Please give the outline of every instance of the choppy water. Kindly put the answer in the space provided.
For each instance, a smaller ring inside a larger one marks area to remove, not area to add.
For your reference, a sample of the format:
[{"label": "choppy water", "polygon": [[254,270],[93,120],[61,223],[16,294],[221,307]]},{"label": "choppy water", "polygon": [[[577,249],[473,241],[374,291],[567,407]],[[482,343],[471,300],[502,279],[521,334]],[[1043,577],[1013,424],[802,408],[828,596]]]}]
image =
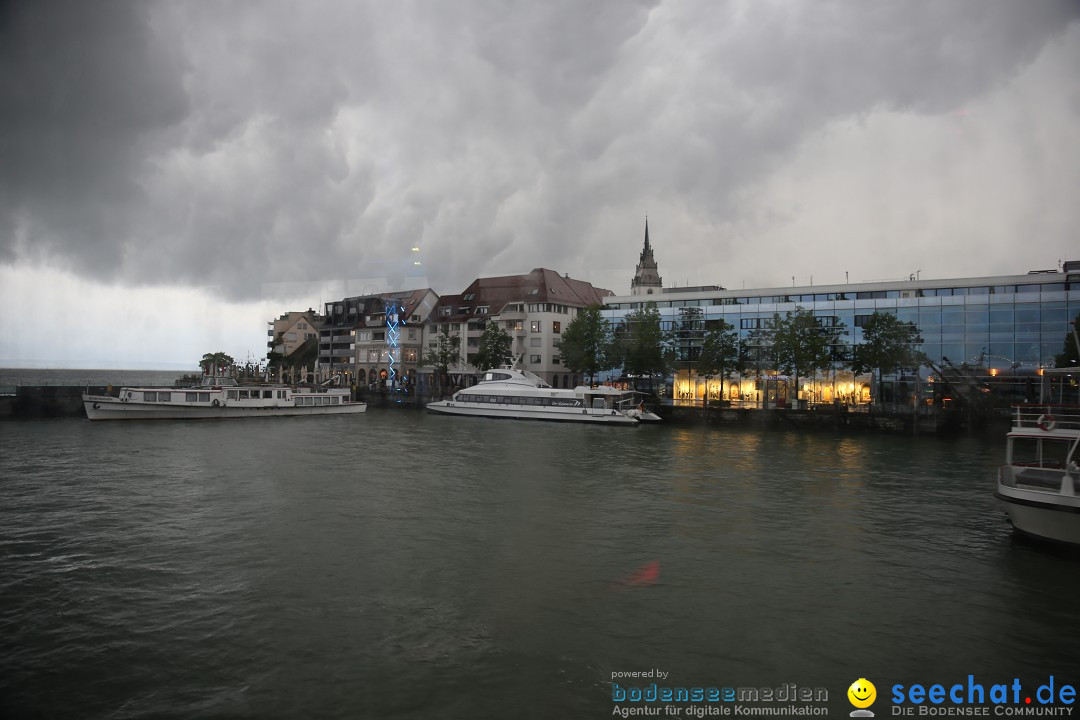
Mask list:
[{"label": "choppy water", "polygon": [[[1080,562],[1074,554],[1014,540],[991,498],[993,472],[1003,450],[982,441],[771,433],[675,427],[608,428],[456,418],[372,409],[365,416],[97,424],[74,419],[0,423],[0,712],[3,717],[610,718],[612,672],[661,668],[675,685],[820,686],[829,688],[831,716],[847,716],[845,690],[856,677],[872,678],[883,698],[892,682],[957,683],[972,673],[988,682],[1080,679]],[[625,580],[655,561],[656,583],[627,584]]]}]

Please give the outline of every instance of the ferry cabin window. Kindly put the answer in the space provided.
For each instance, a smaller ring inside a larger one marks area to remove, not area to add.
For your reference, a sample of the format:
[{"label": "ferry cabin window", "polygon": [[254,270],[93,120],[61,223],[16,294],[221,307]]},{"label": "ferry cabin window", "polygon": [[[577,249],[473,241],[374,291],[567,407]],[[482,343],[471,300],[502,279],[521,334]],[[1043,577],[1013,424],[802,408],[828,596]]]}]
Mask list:
[{"label": "ferry cabin window", "polygon": [[277,390],[277,398],[279,399],[283,399],[287,396],[286,395],[285,391],[281,390]]},{"label": "ferry cabin window", "polygon": [[156,402],[157,396],[157,392],[143,392],[143,400],[146,402]]},{"label": "ferry cabin window", "polygon": [[227,399],[229,400],[233,400],[237,399],[238,395],[238,391],[234,390],[228,390],[227,393]]},{"label": "ferry cabin window", "polygon": [[193,403],[198,401],[198,393],[194,392],[186,392],[185,395],[185,402],[189,403]]},{"label": "ferry cabin window", "polygon": [[262,397],[265,399],[272,399],[273,397],[273,391],[271,390],[264,390],[262,393]]},{"label": "ferry cabin window", "polygon": [[1029,438],[1018,438],[1013,441],[1011,464],[1016,465],[1061,469],[1065,467],[1065,462],[1069,455],[1070,441]]}]

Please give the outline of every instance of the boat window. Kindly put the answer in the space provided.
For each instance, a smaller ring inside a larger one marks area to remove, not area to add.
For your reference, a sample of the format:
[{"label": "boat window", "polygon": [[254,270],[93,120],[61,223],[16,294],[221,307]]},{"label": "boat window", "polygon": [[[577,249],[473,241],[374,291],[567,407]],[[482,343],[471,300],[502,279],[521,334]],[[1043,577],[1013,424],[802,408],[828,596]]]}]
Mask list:
[{"label": "boat window", "polygon": [[193,403],[198,401],[198,393],[192,392],[186,392],[185,395],[185,402]]},{"label": "boat window", "polygon": [[1011,464],[1047,468],[1065,468],[1071,443],[1068,439],[1057,440],[1037,438],[1016,438],[1013,443],[1011,459]]},{"label": "boat window", "polygon": [[199,392],[198,395],[198,402],[210,402],[210,392]]},{"label": "boat window", "polygon": [[233,400],[237,399],[238,395],[238,391],[234,390],[228,390],[227,393],[227,399],[232,400]]},{"label": "boat window", "polygon": [[145,402],[156,402],[157,396],[157,392],[143,392],[143,398]]},{"label": "boat window", "polygon": [[268,399],[272,399],[273,397],[273,391],[271,390],[264,390],[262,393],[262,397]]},{"label": "boat window", "polygon": [[158,402],[171,402],[171,392],[158,392]]}]

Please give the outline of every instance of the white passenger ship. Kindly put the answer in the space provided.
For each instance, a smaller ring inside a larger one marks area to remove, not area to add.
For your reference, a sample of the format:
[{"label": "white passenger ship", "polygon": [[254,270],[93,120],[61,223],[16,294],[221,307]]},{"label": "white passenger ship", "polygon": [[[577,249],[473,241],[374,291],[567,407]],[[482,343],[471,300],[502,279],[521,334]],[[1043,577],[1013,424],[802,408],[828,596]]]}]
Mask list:
[{"label": "white passenger ship", "polygon": [[279,385],[239,386],[234,378],[207,375],[199,387],[122,387],[118,396],[83,394],[83,403],[89,420],[216,418],[258,417],[363,413],[367,403],[351,401],[349,388],[297,390]]},{"label": "white passenger ship", "polygon": [[635,403],[633,393],[606,386],[594,387],[579,386],[571,390],[553,388],[532,372],[506,367],[500,369],[487,371],[479,384],[458,391],[448,400],[429,403],[426,407],[430,413],[453,415],[466,415],[497,418],[599,423],[613,425],[634,426],[643,421],[660,421],[659,417]]},{"label": "white passenger ship", "polygon": [[[1007,434],[1006,463],[999,468],[995,496],[1002,506],[1015,530],[1041,538],[1080,545],[1080,407],[1060,404],[1028,404],[1014,407],[1012,430]],[[1078,371],[1070,369],[1046,369],[1044,379],[1066,379]]]}]

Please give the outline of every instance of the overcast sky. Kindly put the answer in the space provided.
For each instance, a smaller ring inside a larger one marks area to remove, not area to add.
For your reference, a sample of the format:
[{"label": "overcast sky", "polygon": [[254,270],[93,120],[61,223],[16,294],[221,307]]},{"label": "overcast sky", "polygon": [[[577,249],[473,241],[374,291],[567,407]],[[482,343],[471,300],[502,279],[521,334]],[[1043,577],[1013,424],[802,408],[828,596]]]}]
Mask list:
[{"label": "overcast sky", "polygon": [[883,279],[1018,274],[1080,256],[1080,3],[1074,0],[688,1],[463,2],[54,2],[7,0],[0,13],[0,365],[192,367],[204,352],[223,350],[240,358],[264,356],[268,319],[345,295],[429,286],[442,293],[460,292],[473,278],[549,267],[626,295],[643,238],[645,215],[665,285],[783,286]]}]

